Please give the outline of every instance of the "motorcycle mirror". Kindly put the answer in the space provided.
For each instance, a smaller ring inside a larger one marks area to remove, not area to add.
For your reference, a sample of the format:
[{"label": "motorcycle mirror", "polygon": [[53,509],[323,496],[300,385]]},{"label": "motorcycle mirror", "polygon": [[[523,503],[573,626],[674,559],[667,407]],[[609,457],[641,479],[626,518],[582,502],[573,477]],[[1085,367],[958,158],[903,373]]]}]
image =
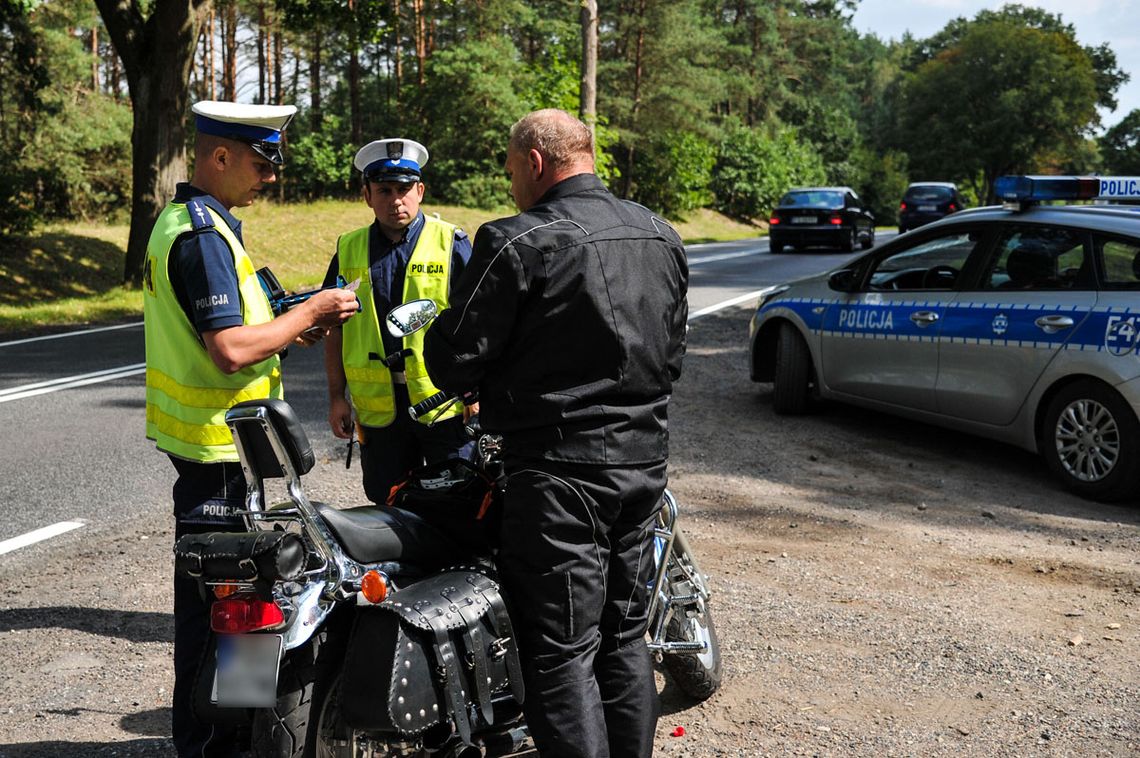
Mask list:
[{"label": "motorcycle mirror", "polygon": [[386,327],[390,335],[400,338],[410,335],[428,325],[438,314],[438,310],[434,301],[427,299],[420,299],[407,302],[391,310],[386,317]]}]

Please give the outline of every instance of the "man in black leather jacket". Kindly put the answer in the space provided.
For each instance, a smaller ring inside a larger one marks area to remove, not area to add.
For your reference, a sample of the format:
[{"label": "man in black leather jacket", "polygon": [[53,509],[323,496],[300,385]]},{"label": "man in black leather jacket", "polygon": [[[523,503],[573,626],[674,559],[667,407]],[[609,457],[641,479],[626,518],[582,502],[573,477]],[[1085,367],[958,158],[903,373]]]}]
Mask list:
[{"label": "man in black leather jacket", "polygon": [[484,224],[476,234],[472,259],[450,302],[425,338],[425,359],[435,385],[454,392],[478,391],[483,428],[503,435],[507,474],[499,564],[523,658],[527,719],[541,756],[649,756],[652,752],[658,700],[645,637],[653,554],[653,528],[666,480],[668,398],[681,369],[687,316],[687,263],[681,240],[671,225],[641,206],[614,198],[595,175],[592,137],[584,124],[561,110],[534,112],[512,126],[506,165],[519,215]]}]

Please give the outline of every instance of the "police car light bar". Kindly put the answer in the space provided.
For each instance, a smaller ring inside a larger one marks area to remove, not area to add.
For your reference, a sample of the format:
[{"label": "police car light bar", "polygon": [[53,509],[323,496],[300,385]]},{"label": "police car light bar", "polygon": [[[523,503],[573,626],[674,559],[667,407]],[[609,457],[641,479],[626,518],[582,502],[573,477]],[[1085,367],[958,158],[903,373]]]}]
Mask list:
[{"label": "police car light bar", "polygon": [[995,181],[995,194],[1006,205],[1016,209],[1023,205],[1048,200],[1131,199],[1140,199],[1140,177],[1088,177],[1066,176],[1002,176]]}]

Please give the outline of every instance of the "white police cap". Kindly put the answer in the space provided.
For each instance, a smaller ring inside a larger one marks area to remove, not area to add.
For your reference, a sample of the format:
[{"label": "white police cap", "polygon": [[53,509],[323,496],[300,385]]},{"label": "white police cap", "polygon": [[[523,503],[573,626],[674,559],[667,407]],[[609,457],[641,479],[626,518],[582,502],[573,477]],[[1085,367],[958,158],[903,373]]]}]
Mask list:
[{"label": "white police cap", "polygon": [[357,152],[354,161],[354,166],[363,173],[368,181],[393,181],[407,183],[420,181],[423,167],[428,161],[429,153],[423,145],[412,140],[397,138],[372,141]]},{"label": "white police cap", "polygon": [[196,118],[197,132],[235,140],[250,145],[256,152],[277,165],[284,163],[280,147],[282,133],[297,111],[295,105],[266,105],[244,104],[222,101],[200,101],[191,106]]}]

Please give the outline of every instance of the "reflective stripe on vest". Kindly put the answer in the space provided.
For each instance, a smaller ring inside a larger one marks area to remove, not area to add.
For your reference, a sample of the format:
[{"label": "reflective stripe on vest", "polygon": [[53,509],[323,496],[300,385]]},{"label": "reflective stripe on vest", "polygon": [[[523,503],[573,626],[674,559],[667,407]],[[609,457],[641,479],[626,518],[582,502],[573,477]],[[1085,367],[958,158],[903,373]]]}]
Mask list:
[{"label": "reflective stripe on vest", "polygon": [[[337,249],[339,273],[348,281],[361,280],[357,293],[362,305],[362,312],[342,326],[342,359],[352,401],[359,422],[365,426],[386,427],[395,419],[394,390],[389,370],[378,360],[368,358],[370,353],[385,356],[370,276],[368,243],[370,226],[341,235]],[[425,216],[424,225],[406,268],[401,302],[419,299],[432,299],[440,310],[448,307],[452,251],[456,226]],[[439,392],[431,382],[422,359],[425,329],[403,339],[403,346],[411,349],[413,354],[405,358],[405,373],[410,401],[415,404]],[[457,404],[441,415],[430,414],[419,420],[424,423],[460,415],[463,408]]]},{"label": "reflective stripe on vest", "polygon": [[[146,350],[146,434],[161,450],[185,459],[203,462],[237,461],[237,452],[223,416],[230,407],[245,400],[282,397],[280,362],[277,355],[229,375],[221,371],[209,356],[195,328],[178,301],[169,277],[169,259],[175,240],[193,230],[186,205],[171,203],[160,214],[148,243],[144,274],[144,323]],[[243,324],[264,324],[274,317],[247,254],[224,220],[210,210],[215,229],[227,243],[233,253],[242,305]]]}]

